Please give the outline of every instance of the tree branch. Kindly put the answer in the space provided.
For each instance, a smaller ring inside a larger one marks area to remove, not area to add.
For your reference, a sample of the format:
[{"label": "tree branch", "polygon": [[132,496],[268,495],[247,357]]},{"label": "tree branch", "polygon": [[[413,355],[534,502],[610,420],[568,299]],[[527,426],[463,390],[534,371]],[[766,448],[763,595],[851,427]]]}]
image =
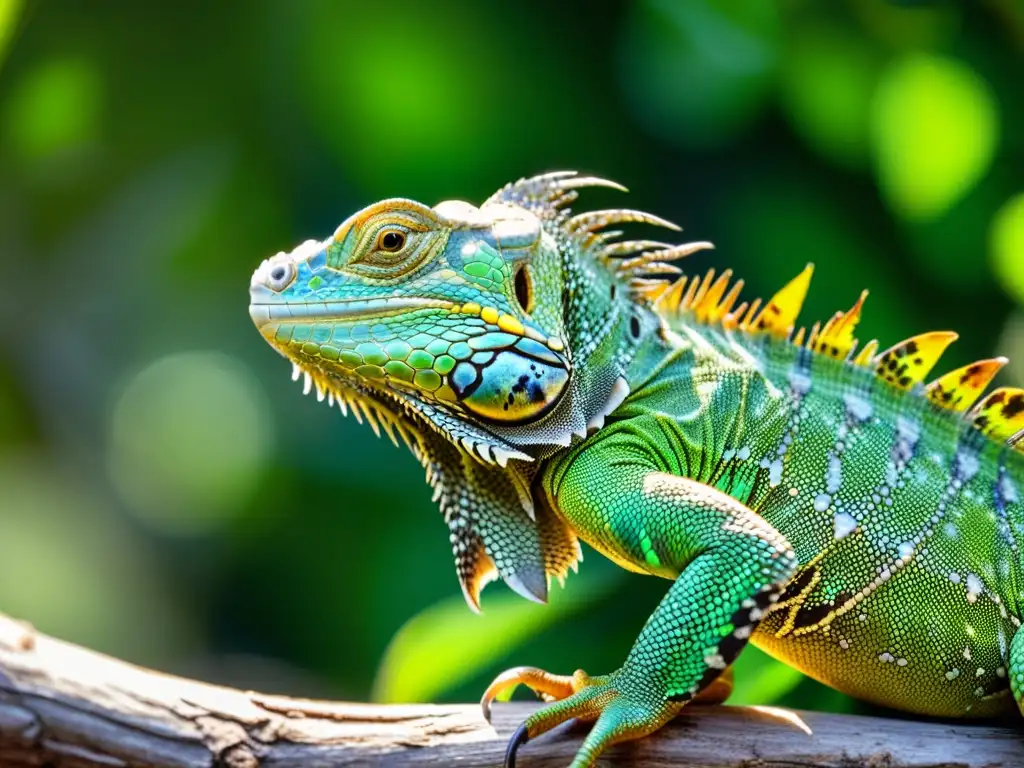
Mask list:
[{"label": "tree branch", "polygon": [[[381,765],[459,765],[471,768],[499,766],[507,737],[536,704],[496,705],[493,727],[484,721],[476,705],[375,705],[316,702],[238,691],[167,676],[106,657],[37,633],[33,629],[0,615],[0,766],[187,768],[227,765],[231,768]],[[653,737],[612,748],[604,765],[683,766],[852,766],[956,768],[1024,764],[1024,740],[1012,730],[988,726],[952,725],[781,710],[772,708],[694,707]],[[561,729],[523,747],[518,764],[524,768],[565,766],[579,745],[579,731]]]}]

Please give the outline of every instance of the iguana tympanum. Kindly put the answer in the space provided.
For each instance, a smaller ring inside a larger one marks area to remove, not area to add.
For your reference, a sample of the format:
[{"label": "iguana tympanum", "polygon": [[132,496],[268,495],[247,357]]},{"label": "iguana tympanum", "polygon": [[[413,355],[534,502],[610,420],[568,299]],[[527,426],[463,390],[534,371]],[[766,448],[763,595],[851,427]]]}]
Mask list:
[{"label": "iguana tympanum", "polygon": [[663,219],[634,210],[568,211],[580,188],[618,184],[559,171],[506,185],[479,207],[454,200],[431,207],[406,199],[387,199],[351,215],[330,238],[269,257],[252,275],[250,314],[265,340],[291,362],[309,390],[404,442],[421,461],[450,531],[459,581],[468,604],[476,610],[482,585],[497,577],[526,598],[544,602],[551,576],[561,580],[580,558],[579,538],[626,569],[672,582],[620,669],[603,676],[557,675],[524,666],[501,675],[484,695],[485,708],[501,690],[523,683],[553,702],[528,718],[509,743],[509,765],[518,746],[570,718],[596,721],[572,765],[589,767],[607,745],[653,732],[696,697],[721,696],[726,671],[748,640],[823,683],[871,702],[928,715],[985,717],[1024,703],[1024,569],[1019,545],[1024,536],[1024,391],[1004,387],[981,397],[1005,359],[984,360],[924,382],[955,333],[927,332],[880,352],[875,341],[858,348],[854,333],[864,298],[807,331],[795,324],[813,272],[810,266],[767,302],[738,303],[742,284],[727,271],[682,278],[673,262],[709,245],[620,239],[614,225],[639,222],[676,229]]}]

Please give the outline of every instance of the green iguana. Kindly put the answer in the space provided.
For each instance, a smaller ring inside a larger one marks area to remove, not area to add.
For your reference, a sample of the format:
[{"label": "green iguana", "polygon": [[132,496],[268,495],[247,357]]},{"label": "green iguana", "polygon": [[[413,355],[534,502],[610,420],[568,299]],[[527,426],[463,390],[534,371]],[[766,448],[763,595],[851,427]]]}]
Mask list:
[{"label": "green iguana", "polygon": [[518,746],[570,718],[596,721],[571,766],[590,766],[607,745],[653,732],[695,698],[720,700],[730,688],[726,671],[748,641],[827,685],[871,702],[927,715],[986,717],[1024,704],[1024,570],[1019,543],[1024,536],[1024,390],[1001,388],[981,397],[1005,359],[984,360],[923,383],[955,333],[925,333],[879,353],[874,340],[858,349],[853,335],[864,299],[808,331],[795,325],[813,271],[810,266],[766,303],[738,303],[742,284],[727,271],[683,278],[673,262],[711,244],[623,240],[608,226],[638,222],[678,229],[658,217],[631,209],[569,213],[580,187],[622,187],[604,180],[559,171],[509,184],[478,207],[456,200],[430,207],[407,199],[386,199],[351,216],[324,242],[311,241],[266,260],[252,276],[250,314],[266,341],[291,362],[306,388],[406,443],[423,465],[450,532],[459,581],[469,605],[476,610],[482,585],[497,577],[529,600],[545,601],[551,576],[561,580],[580,558],[579,538],[629,571],[660,576],[673,582],[620,669],[603,676],[557,675],[526,666],[501,674],[484,695],[485,711],[498,693],[521,683],[554,702],[530,716],[511,739],[506,762],[513,766]]}]

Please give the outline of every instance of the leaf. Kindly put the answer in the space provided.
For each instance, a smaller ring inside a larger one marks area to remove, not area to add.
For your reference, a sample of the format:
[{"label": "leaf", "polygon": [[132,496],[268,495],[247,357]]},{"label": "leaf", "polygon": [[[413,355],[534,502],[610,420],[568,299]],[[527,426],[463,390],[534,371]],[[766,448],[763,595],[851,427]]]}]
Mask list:
[{"label": "leaf", "polygon": [[732,667],[734,674],[734,691],[727,701],[731,705],[763,705],[776,703],[784,696],[796,688],[805,678],[801,672],[773,658],[751,644],[746,647]]},{"label": "leaf", "polygon": [[440,601],[412,618],[398,631],[385,652],[373,688],[373,700],[381,702],[423,702],[433,700],[507,656],[517,647],[559,621],[601,599],[614,583],[617,571],[609,575],[583,576],[570,578],[564,590],[551,590],[549,606],[533,604],[508,591],[504,591],[484,599],[484,612],[478,615],[469,611],[461,597],[453,597]]},{"label": "leaf", "polygon": [[1024,304],[1024,192],[1013,197],[1002,206],[992,221],[990,235],[990,250],[994,270],[1000,283],[1014,298],[1019,304]]},{"label": "leaf", "polygon": [[750,0],[736,0],[732,2],[645,0],[632,4],[624,25],[623,52],[620,62],[626,97],[631,103],[632,116],[653,133],[671,142],[697,148],[725,146],[754,122],[765,109],[778,62],[781,21],[774,4]]},{"label": "leaf", "polygon": [[998,140],[999,123],[995,102],[987,83],[968,66],[958,61],[918,53],[897,62],[884,73],[874,98],[872,113],[872,146],[880,190],[892,209],[905,219],[922,221],[938,217],[956,203],[984,176],[992,161]]},{"label": "leaf", "polygon": [[23,4],[21,0],[0,0],[0,64],[2,64],[9,47],[13,42],[18,21]]},{"label": "leaf", "polygon": [[[94,64],[86,59],[67,58],[50,60],[30,71],[18,81],[9,99],[9,109],[6,115],[6,132],[19,158],[32,162],[44,161],[94,143],[99,135],[103,104],[102,81]],[[0,27],[0,36],[5,31]]]},{"label": "leaf", "polygon": [[813,27],[799,34],[786,51],[781,77],[782,104],[795,131],[814,149],[831,160],[849,167],[859,167],[867,157],[869,106],[877,78],[877,54],[861,36],[843,31],[839,28]]}]

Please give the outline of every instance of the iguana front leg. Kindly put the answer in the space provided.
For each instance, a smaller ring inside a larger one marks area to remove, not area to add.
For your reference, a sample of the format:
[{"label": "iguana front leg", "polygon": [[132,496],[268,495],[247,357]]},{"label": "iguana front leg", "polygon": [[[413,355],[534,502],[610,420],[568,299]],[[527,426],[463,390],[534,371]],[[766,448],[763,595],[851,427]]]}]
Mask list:
[{"label": "iguana front leg", "polygon": [[670,590],[646,624],[623,666],[609,675],[591,678],[579,671],[571,678],[548,676],[534,669],[526,683],[537,682],[544,693],[572,694],[530,716],[510,742],[508,765],[513,765],[517,746],[571,718],[597,720],[572,764],[572,768],[587,768],[608,745],[648,734],[663,725],[721,674],[743,647],[766,610],[777,599],[796,567],[796,558],[785,538],[762,518],[734,498],[696,481],[659,471],[643,449],[620,433],[611,440],[597,443],[556,464],[545,476],[545,488],[556,509],[583,539],[613,559],[636,570],[675,579]]}]

